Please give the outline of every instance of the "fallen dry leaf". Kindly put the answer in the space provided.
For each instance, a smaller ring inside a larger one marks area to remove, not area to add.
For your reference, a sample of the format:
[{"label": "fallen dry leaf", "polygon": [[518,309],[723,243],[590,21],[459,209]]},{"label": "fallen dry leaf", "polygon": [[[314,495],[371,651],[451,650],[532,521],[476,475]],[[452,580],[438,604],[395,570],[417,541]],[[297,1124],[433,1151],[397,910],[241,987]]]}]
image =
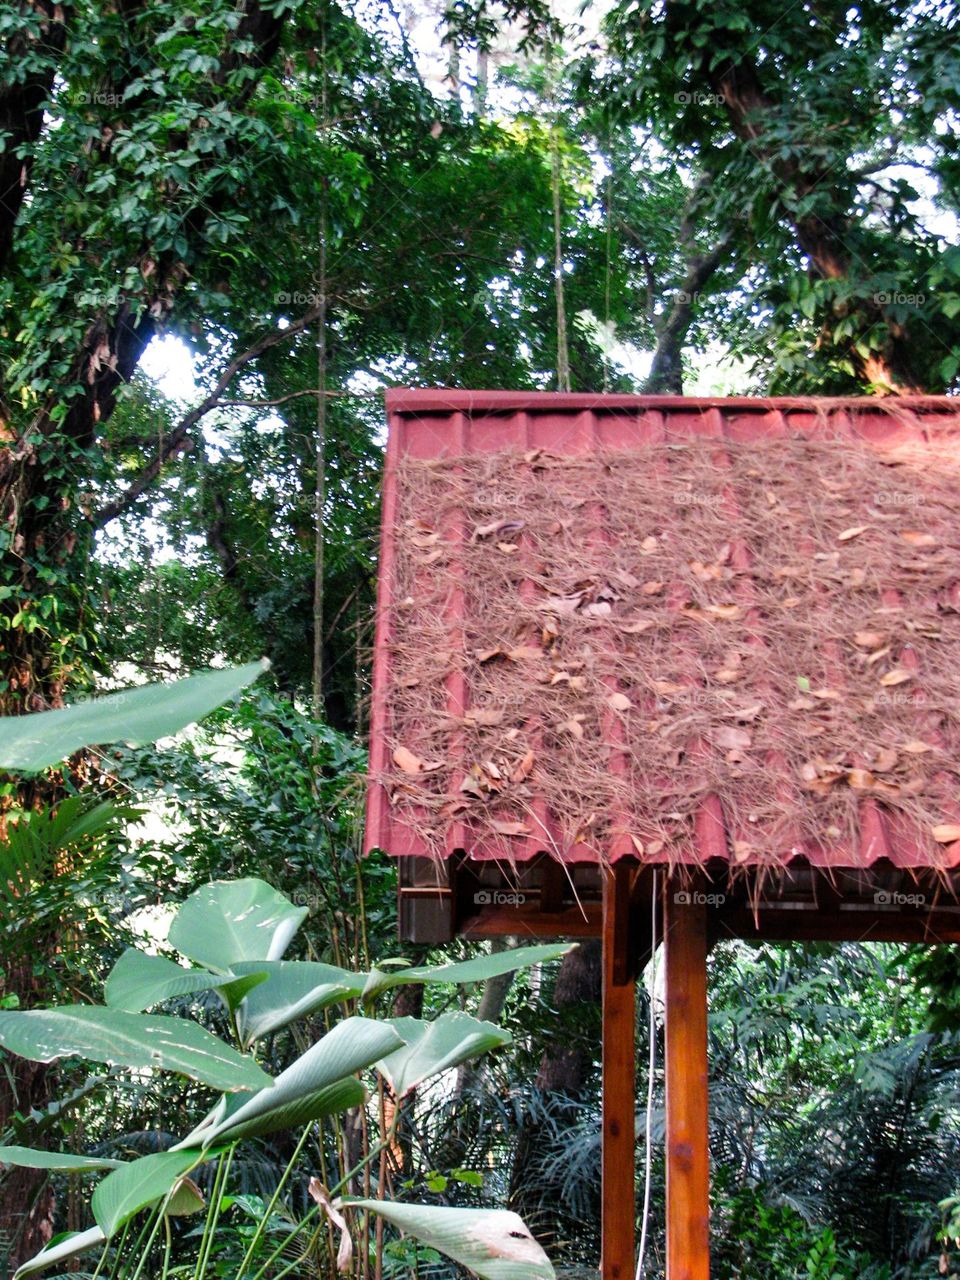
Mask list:
[{"label": "fallen dry leaf", "polygon": [[877,752],[872,765],[873,769],[877,772],[883,773],[888,772],[896,766],[898,759],[898,755],[897,751],[891,748],[881,748]]},{"label": "fallen dry leaf", "polygon": [[584,607],[582,612],[587,616],[601,618],[610,616],[612,612],[612,608],[610,604],[604,601],[599,601],[588,604]]},{"label": "fallen dry leaf", "polygon": [[725,620],[734,620],[740,617],[741,613],[741,609],[739,605],[733,604],[726,604],[722,605],[709,605],[705,606],[705,612],[712,616]]},{"label": "fallen dry leaf", "polygon": [[569,733],[580,741],[584,736],[584,729],[578,718],[572,718],[560,724],[560,731]]},{"label": "fallen dry leaf", "polygon": [[917,531],[906,531],[901,534],[901,538],[906,542],[912,546],[930,548],[938,545],[938,539],[931,534]]},{"label": "fallen dry leaf", "polygon": [[423,770],[424,764],[423,760],[407,748],[400,745],[393,753],[393,761],[403,772],[411,776],[419,774]]},{"label": "fallen dry leaf", "polygon": [[906,669],[902,668],[895,668],[880,677],[879,683],[885,687],[893,687],[908,682],[913,678],[913,674]]},{"label": "fallen dry leaf", "polygon": [[500,724],[504,717],[503,710],[494,708],[469,708],[464,715],[464,720],[468,723],[480,726],[494,726]]},{"label": "fallen dry leaf", "polygon": [[498,549],[504,554],[511,554],[515,553],[519,550],[519,546],[516,544],[502,542],[498,542],[497,545]]},{"label": "fallen dry leaf", "polygon": [[866,791],[873,790],[875,785],[875,779],[873,775],[870,771],[860,768],[856,768],[848,771],[846,775],[846,779],[850,787],[855,790],[862,790]]},{"label": "fallen dry leaf", "polygon": [[743,707],[735,708],[724,714],[742,722],[750,722],[756,719],[759,715],[763,708],[763,703],[759,701]]},{"label": "fallen dry leaf", "polygon": [[674,682],[654,680],[653,683],[654,690],[661,695],[667,695],[684,692],[687,686]]},{"label": "fallen dry leaf", "polygon": [[507,836],[520,836],[530,834],[530,829],[526,824],[521,821],[515,821],[494,819],[490,821],[490,828],[497,834]]},{"label": "fallen dry leaf", "polygon": [[883,633],[869,630],[856,631],[853,638],[856,645],[862,648],[873,649],[882,645],[885,637]]},{"label": "fallen dry leaf", "polygon": [[935,841],[946,844],[960,840],[960,824],[943,824],[933,827],[931,833]]},{"label": "fallen dry leaf", "polygon": [[506,656],[513,661],[535,660],[544,656],[542,649],[536,646],[525,645],[517,647],[508,651]]},{"label": "fallen dry leaf", "polygon": [[431,532],[429,533],[421,532],[412,535],[410,539],[414,546],[420,549],[426,549],[435,545],[438,541],[440,536],[438,532]]},{"label": "fallen dry leaf", "polygon": [[718,747],[735,751],[747,750],[752,744],[752,736],[748,731],[732,727],[722,727],[714,733],[714,742]]},{"label": "fallen dry leaf", "polygon": [[533,749],[529,749],[515,767],[510,776],[511,783],[519,783],[526,779],[532,771],[535,760],[535,755]]},{"label": "fallen dry leaf", "polygon": [[630,699],[626,695],[621,692],[613,692],[606,699],[607,704],[613,709],[617,711],[625,711],[630,709],[633,705]]},{"label": "fallen dry leaf", "polygon": [[642,594],[646,596],[653,596],[661,593],[664,586],[663,582],[653,580],[644,583],[641,589]]},{"label": "fallen dry leaf", "polygon": [[641,554],[646,556],[653,554],[657,551],[659,545],[656,536],[649,535],[642,540],[640,547]]},{"label": "fallen dry leaf", "polygon": [[935,749],[932,745],[916,738],[902,745],[901,750],[910,754],[923,754]]},{"label": "fallen dry leaf", "polygon": [[871,526],[865,525],[847,528],[838,535],[837,540],[843,542],[849,541],[863,534]]},{"label": "fallen dry leaf", "polygon": [[481,665],[500,657],[505,657],[507,653],[500,647],[484,650],[479,650],[475,652],[476,659]]},{"label": "fallen dry leaf", "polygon": [[648,630],[654,626],[653,620],[645,619],[629,623],[620,625],[619,630],[624,634],[640,634]]}]

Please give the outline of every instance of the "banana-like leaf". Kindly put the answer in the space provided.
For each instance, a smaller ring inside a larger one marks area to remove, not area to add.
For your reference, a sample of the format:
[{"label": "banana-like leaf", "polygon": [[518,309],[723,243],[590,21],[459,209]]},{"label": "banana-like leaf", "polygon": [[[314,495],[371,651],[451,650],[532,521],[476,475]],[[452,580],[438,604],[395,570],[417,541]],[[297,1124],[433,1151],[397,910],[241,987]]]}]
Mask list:
[{"label": "banana-like leaf", "polygon": [[248,1046],[259,1038],[332,1004],[359,996],[364,988],[368,975],[355,973],[325,964],[302,961],[254,961],[234,964],[233,971],[239,975],[249,972],[264,972],[267,980],[248,994],[238,1007],[238,1023],[244,1045]]},{"label": "banana-like leaf", "polygon": [[79,1172],[120,1168],[125,1162],[113,1159],[31,1149],[23,1146],[0,1146],[0,1163],[54,1172]]},{"label": "banana-like leaf", "polygon": [[[358,1081],[347,1079],[402,1046],[403,1042],[396,1030],[387,1023],[354,1016],[339,1023],[275,1079],[271,1085],[247,1099],[238,1107],[227,1103],[221,1117],[208,1126],[202,1126],[179,1146],[200,1141],[206,1147],[215,1142],[231,1142],[238,1138],[302,1122],[309,1117],[302,1113],[321,1105],[333,1110],[358,1104]],[[346,1086],[339,1092],[326,1094],[333,1086]]]},{"label": "banana-like leaf", "polygon": [[287,898],[259,878],[212,882],[195,891],[177,912],[169,932],[169,943],[194,962],[223,973],[235,972],[234,965],[239,962],[280,959],[308,912],[307,908],[296,908]]},{"label": "banana-like leaf", "polygon": [[13,1280],[22,1280],[22,1278],[68,1260],[84,1252],[102,1245],[107,1241],[101,1228],[97,1226],[83,1232],[73,1233],[42,1250],[31,1259],[21,1265],[14,1275]]},{"label": "banana-like leaf", "polygon": [[267,669],[266,661],[236,667],[207,671],[167,684],[153,684],[125,690],[63,709],[5,718],[0,746],[0,770],[22,773],[34,773],[56,764],[83,747],[119,742],[142,744],[172,735],[232,698]]},{"label": "banana-like leaf", "polygon": [[141,1210],[155,1204],[169,1194],[184,1175],[197,1164],[212,1157],[200,1155],[196,1150],[187,1151],[179,1150],[151,1154],[126,1164],[106,1177],[97,1187],[92,1197],[91,1208],[97,1224],[108,1239]]},{"label": "banana-like leaf", "polygon": [[[364,1104],[368,1094],[359,1080],[349,1077],[317,1090],[292,1097],[284,1103],[274,1098],[275,1105],[256,1114],[236,1117],[242,1108],[228,1105],[222,1123],[209,1134],[200,1131],[197,1140],[190,1141],[190,1146],[206,1146],[213,1142],[235,1142],[284,1130],[292,1130],[332,1114],[338,1114]],[[187,1148],[187,1140],[177,1146]]]},{"label": "banana-like leaf", "polygon": [[404,1232],[443,1253],[485,1280],[554,1280],[555,1273],[549,1259],[517,1214],[502,1210],[467,1209],[365,1200],[344,1199],[344,1203],[377,1214]]},{"label": "banana-like leaf", "polygon": [[379,1061],[377,1067],[389,1082],[396,1096],[400,1098],[428,1079],[492,1049],[511,1043],[511,1034],[490,1023],[478,1020],[462,1012],[447,1012],[431,1022],[409,1017],[402,1017],[388,1020],[406,1042],[405,1046]]},{"label": "banana-like leaf", "polygon": [[403,968],[386,972],[375,969],[370,973],[363,995],[364,1001],[395,986],[418,983],[431,984],[443,983],[464,984],[477,982],[537,964],[545,963],[563,956],[576,944],[563,943],[529,946],[485,954],[468,960],[444,965]]},{"label": "banana-like leaf", "polygon": [[145,953],[129,947],[120,957],[107,979],[104,991],[107,1006],[129,1012],[138,1013],[166,1000],[215,989],[231,1011],[237,1007],[252,988],[266,980],[266,973],[257,971],[256,964],[248,966],[249,971],[241,975],[215,974],[203,969],[184,967],[166,958]]},{"label": "banana-like leaf", "polygon": [[244,1056],[196,1024],[183,1018],[139,1015],[101,1007],[81,1005],[39,1010],[0,1012],[0,1046],[31,1061],[50,1062],[63,1057],[73,1057],[136,1069],[150,1068],[178,1073],[223,1091],[259,1089],[270,1082],[270,1077],[249,1057]]}]

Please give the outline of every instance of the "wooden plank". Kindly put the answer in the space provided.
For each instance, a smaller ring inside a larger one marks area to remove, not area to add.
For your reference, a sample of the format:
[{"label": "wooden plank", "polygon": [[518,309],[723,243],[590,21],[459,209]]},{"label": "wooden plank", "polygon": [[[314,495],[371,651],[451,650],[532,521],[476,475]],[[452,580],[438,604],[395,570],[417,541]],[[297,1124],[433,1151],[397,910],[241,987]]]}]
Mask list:
[{"label": "wooden plank", "polygon": [[740,938],[748,940],[789,941],[935,943],[960,943],[960,913],[945,907],[928,911],[859,909],[846,905],[831,911],[772,908],[761,908],[756,915],[747,905],[734,904],[711,910],[709,921],[712,939],[719,942],[726,938]]},{"label": "wooden plank", "polygon": [[635,994],[633,942],[630,935],[630,879],[633,868],[620,862],[604,879],[603,915],[602,1080],[602,1193],[601,1226],[603,1280],[632,1280],[635,1264]]},{"label": "wooden plank", "polygon": [[665,935],[664,944],[666,1019],[665,1074],[666,1078],[667,1280],[709,1280],[709,1195],[707,1009],[706,971],[707,939],[706,908],[694,892],[684,893],[668,880],[665,897]]}]

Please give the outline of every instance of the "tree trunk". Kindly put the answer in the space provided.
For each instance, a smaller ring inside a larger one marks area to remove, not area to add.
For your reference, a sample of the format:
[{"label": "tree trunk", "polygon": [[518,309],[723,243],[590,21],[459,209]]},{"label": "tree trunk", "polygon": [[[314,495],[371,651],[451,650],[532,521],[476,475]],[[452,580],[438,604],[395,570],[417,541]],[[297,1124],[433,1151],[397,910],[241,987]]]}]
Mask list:
[{"label": "tree trunk", "polygon": [[[765,122],[780,115],[780,107],[763,90],[758,70],[746,54],[734,62],[704,63],[704,72],[711,91],[723,100],[734,131],[763,167],[771,173],[788,198],[782,202],[793,227],[797,245],[808,260],[812,274],[823,280],[847,279],[853,272],[855,257],[847,244],[854,226],[851,219],[838,210],[826,215],[794,212],[804,199],[818,189],[827,190],[831,172],[803,166],[796,159],[785,159],[766,138]],[[878,300],[863,300],[859,303],[862,313],[862,334],[875,328],[886,334],[882,349],[864,356],[851,341],[849,358],[860,376],[879,389],[904,394],[921,392],[907,335],[903,327],[887,317],[883,306]]]}]

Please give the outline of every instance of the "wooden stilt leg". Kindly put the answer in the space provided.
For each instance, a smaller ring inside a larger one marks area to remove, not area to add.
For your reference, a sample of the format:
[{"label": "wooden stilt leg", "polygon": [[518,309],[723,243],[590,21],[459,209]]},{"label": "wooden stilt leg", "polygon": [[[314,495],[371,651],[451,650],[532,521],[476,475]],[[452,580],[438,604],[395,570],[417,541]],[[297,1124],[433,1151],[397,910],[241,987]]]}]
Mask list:
[{"label": "wooden stilt leg", "polygon": [[635,1266],[635,1015],[634,943],[630,929],[630,865],[619,864],[605,879],[603,903],[603,937],[602,1056],[603,1078],[602,1120],[602,1280],[632,1280]]},{"label": "wooden stilt leg", "polygon": [[667,1280],[709,1280],[709,1188],[707,1014],[706,964],[707,946],[705,905],[696,903],[696,893],[683,894],[667,882],[665,912],[666,1060]]}]

